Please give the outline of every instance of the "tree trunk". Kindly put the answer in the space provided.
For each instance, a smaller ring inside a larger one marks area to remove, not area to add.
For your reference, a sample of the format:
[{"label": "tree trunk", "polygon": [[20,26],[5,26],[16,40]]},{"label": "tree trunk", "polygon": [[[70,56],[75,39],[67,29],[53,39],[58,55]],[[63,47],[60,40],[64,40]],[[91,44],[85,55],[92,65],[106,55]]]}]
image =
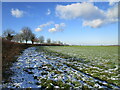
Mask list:
[{"label": "tree trunk", "polygon": [[32,44],[34,44],[34,41],[32,41]]},{"label": "tree trunk", "polygon": [[21,39],[20,42],[21,43],[22,43]]},{"label": "tree trunk", "polygon": [[27,45],[27,41],[26,39],[26,43]]}]

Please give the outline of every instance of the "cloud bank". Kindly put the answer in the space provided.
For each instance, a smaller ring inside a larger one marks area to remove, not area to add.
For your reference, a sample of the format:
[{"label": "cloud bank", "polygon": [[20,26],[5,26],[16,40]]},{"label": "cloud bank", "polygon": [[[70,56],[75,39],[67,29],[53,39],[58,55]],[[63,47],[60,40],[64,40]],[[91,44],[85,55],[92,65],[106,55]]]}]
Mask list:
[{"label": "cloud bank", "polygon": [[82,3],[76,3],[69,5],[57,5],[56,8],[56,15],[61,18],[64,19],[74,19],[81,18],[83,21],[83,26],[89,26],[93,28],[101,27],[103,25],[116,22],[118,21],[118,9],[117,5],[114,6],[106,11],[104,11],[101,9],[99,9],[96,5],[95,7],[92,3],[88,3],[84,2]]}]

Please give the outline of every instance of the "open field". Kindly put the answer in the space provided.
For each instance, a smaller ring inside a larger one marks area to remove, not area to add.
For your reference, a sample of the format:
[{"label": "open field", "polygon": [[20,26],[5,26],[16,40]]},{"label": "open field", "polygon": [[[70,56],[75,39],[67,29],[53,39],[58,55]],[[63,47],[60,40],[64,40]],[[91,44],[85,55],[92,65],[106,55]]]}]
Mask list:
[{"label": "open field", "polygon": [[[100,47],[96,46],[92,47],[80,46],[36,46],[34,47],[30,47],[24,50],[22,54],[17,58],[16,62],[13,63],[11,68],[10,69],[10,70],[15,73],[10,77],[11,82],[4,82],[3,84],[3,88],[32,88],[51,89],[56,89],[54,88],[68,90],[71,88],[76,89],[81,89],[96,88],[118,89],[120,88],[120,86],[118,81],[119,75],[117,69],[118,69],[117,65],[117,47]],[[112,58],[116,60],[115,64],[113,61],[109,64],[110,60],[112,60]],[[107,55],[106,59],[105,55]]]},{"label": "open field", "polygon": [[1,80],[0,88],[4,90],[8,89],[13,90],[16,88],[30,90],[34,89],[41,90],[95,90],[120,90],[120,56],[119,33],[118,27],[119,19],[118,10],[119,4],[118,0],[111,0],[100,2],[86,0],[70,2],[66,0],[67,1],[54,1],[50,2],[49,0],[44,2],[45,1],[35,2],[37,1],[25,2],[21,1],[17,2],[12,2],[14,1],[8,2],[3,0],[0,3],[2,9],[0,15],[2,19],[0,37],[0,57],[1,55],[0,64],[0,82]]},{"label": "open field", "polygon": [[94,63],[103,64],[105,65],[105,67],[111,68],[111,69],[116,67],[117,64],[118,66],[118,46],[59,46],[55,47],[51,46],[50,47],[46,47],[46,49],[56,52],[67,55],[78,58],[84,59],[86,61]]},{"label": "open field", "polygon": [[[68,66],[78,70],[90,75],[91,76],[97,78],[101,80],[107,81],[109,83],[116,84],[114,85],[120,86],[119,80],[118,79],[120,74],[118,72],[118,46],[55,46],[57,47],[51,46],[45,46],[47,47],[42,47],[44,50],[45,51],[52,56],[55,55],[63,58],[68,59],[67,62],[63,62]],[[87,82],[89,83],[89,81],[84,81]]]}]

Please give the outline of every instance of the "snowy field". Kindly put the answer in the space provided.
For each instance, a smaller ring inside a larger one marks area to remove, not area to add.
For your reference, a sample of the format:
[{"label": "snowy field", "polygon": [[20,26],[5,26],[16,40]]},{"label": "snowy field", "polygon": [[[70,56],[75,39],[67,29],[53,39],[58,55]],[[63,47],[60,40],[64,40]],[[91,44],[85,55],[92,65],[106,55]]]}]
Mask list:
[{"label": "snowy field", "polygon": [[[87,50],[88,49],[83,49],[83,50],[77,47],[77,49],[74,48],[76,47],[55,47],[57,46],[51,47],[52,46],[49,47],[31,47],[23,51],[22,55],[20,55],[16,62],[15,62],[11,68],[11,69],[14,73],[12,77],[11,78],[11,82],[3,83],[3,88],[37,88],[48,89],[46,88],[52,89],[54,88],[65,89],[69,90],[67,89],[92,88],[106,88],[111,89],[115,88],[120,89],[118,81],[119,74],[117,72],[118,67],[117,66],[117,54],[113,49],[113,52],[107,51],[103,53],[99,52],[101,55],[101,57],[95,56],[97,57],[94,57],[95,54],[98,55],[97,51],[96,53],[95,51],[93,55],[92,52],[88,52],[89,50],[93,50],[95,49],[91,49]],[[106,59],[102,57],[102,55],[107,55]],[[111,64],[115,66],[113,66],[109,65],[109,61],[111,60]],[[116,59],[115,63],[112,63],[114,58],[115,61]],[[88,54],[85,54],[85,50],[86,50],[86,53]],[[108,62],[108,66],[107,64],[104,64]],[[82,53],[79,52],[83,51],[82,52]],[[110,53],[108,54],[107,52],[108,52]],[[94,56],[90,56],[91,55],[92,55]]]}]

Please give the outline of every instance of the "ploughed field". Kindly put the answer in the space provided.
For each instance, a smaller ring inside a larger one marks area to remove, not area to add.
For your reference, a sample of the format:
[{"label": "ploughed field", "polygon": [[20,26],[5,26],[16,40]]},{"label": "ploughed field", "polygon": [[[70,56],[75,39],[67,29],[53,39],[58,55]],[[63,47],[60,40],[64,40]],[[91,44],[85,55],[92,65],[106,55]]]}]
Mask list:
[{"label": "ploughed field", "polygon": [[20,55],[16,62],[15,62],[11,68],[11,69],[14,73],[12,77],[11,78],[11,82],[3,82],[3,88],[33,88],[52,89],[54,88],[65,89],[67,90],[71,88],[77,89],[75,88],[81,88],[85,89],[90,88],[106,88],[111,89],[115,88],[120,89],[119,80],[118,65],[118,47],[116,46],[41,46],[39,47],[31,47],[25,50],[22,55]]}]

